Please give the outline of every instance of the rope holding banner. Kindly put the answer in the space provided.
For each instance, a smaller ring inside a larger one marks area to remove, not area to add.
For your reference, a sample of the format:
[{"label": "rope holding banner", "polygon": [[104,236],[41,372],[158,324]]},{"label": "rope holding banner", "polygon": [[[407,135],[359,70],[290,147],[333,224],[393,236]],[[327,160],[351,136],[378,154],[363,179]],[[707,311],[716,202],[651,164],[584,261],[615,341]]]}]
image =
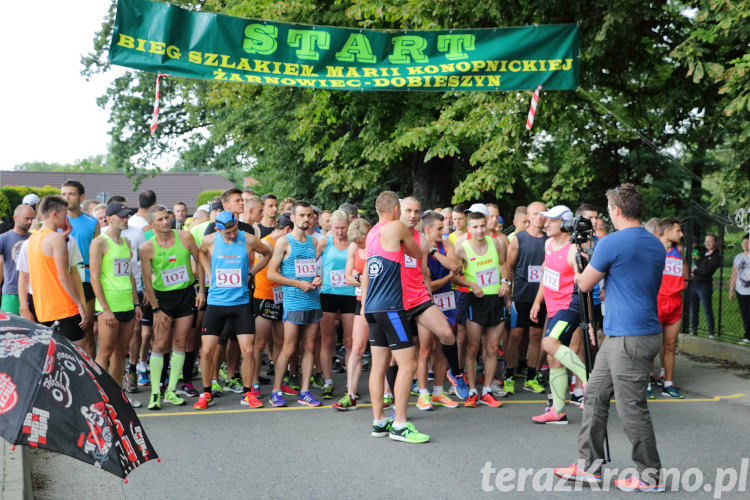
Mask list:
[{"label": "rope holding banner", "polygon": [[542,89],[542,85],[538,85],[534,92],[532,96],[529,112],[526,123],[526,129],[530,131],[533,125],[540,95]]},{"label": "rope holding banner", "polygon": [[154,108],[152,122],[150,126],[150,135],[154,135],[155,132],[158,125],[159,108],[160,86],[160,81],[161,77],[169,76],[165,73],[158,73],[155,86],[155,93]]}]

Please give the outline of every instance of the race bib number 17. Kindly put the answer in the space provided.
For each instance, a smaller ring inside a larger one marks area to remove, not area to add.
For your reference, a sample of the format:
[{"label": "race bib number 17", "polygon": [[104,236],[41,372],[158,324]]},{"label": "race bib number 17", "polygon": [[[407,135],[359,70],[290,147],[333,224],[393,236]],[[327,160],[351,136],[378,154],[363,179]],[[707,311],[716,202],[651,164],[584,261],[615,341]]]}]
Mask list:
[{"label": "race bib number 17", "polygon": [[495,267],[476,272],[476,279],[479,286],[483,288],[489,286],[496,285],[500,283],[498,271]]}]

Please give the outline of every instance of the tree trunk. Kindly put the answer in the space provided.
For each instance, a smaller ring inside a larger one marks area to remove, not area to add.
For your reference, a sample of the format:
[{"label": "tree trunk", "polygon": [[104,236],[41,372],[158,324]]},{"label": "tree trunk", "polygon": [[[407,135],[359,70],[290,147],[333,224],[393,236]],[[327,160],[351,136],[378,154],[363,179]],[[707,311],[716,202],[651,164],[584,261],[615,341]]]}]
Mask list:
[{"label": "tree trunk", "polygon": [[454,190],[453,179],[453,158],[439,158],[435,157],[425,163],[422,155],[417,155],[412,163],[412,170],[413,196],[421,202],[422,210],[450,206],[450,201]]}]

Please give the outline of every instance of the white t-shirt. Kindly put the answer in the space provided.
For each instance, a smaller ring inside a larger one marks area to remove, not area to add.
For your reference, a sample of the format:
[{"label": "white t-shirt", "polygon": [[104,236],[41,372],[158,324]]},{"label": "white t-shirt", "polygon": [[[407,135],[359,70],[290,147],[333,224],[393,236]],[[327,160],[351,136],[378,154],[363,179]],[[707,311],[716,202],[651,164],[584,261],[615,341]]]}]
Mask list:
[{"label": "white t-shirt", "polygon": [[750,295],[750,255],[745,255],[744,253],[740,253],[734,258],[733,265],[737,271],[738,275],[735,285],[735,290],[738,294],[745,295]]},{"label": "white t-shirt", "polygon": [[128,221],[128,228],[121,232],[121,236],[125,238],[129,241],[132,255],[131,262],[131,267],[135,281],[137,291],[142,291],[142,273],[139,255],[140,250],[145,243],[145,234],[142,229],[142,227],[135,227],[130,223],[134,217],[143,218],[139,216],[133,216]]},{"label": "white t-shirt", "polygon": [[148,225],[148,221],[144,217],[137,215],[132,215],[128,220],[128,229],[136,229],[141,230]]},{"label": "white t-shirt", "polygon": [[[76,266],[80,276],[81,264],[83,263],[83,259],[77,244],[73,236],[69,236],[67,244],[68,257],[69,261],[69,267]],[[17,260],[17,270],[20,272],[24,272],[29,273],[28,256],[28,239],[21,246]],[[33,294],[30,279],[28,282],[28,293]]]}]

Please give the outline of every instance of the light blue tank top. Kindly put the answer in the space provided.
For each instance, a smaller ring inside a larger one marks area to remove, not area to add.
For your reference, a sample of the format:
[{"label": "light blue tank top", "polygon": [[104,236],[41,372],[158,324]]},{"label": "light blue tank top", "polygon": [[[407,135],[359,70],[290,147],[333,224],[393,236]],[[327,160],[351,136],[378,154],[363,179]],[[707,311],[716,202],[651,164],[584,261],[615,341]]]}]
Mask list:
[{"label": "light blue tank top", "polygon": [[344,250],[340,250],[335,247],[333,240],[333,236],[328,236],[326,247],[321,257],[322,265],[322,282],[321,293],[339,295],[355,296],[355,287],[344,285],[344,275],[348,253],[348,248]]},{"label": "light blue tank top", "polygon": [[90,245],[93,239],[97,224],[97,220],[93,217],[85,213],[81,213],[79,217],[71,217],[69,214],[67,217],[72,227],[71,236],[73,236],[78,246],[83,259],[83,263],[85,267],[85,275],[84,282],[90,282],[89,259],[89,251]]},{"label": "light blue tank top", "polygon": [[[307,234],[305,243],[300,243],[290,234],[285,235],[290,245],[290,255],[280,263],[280,274],[287,278],[311,282],[316,275],[316,249],[315,242],[311,236]],[[282,285],[284,311],[299,311],[320,310],[319,287],[305,292],[296,287]]]},{"label": "light blue tank top", "polygon": [[249,272],[249,263],[246,245],[245,233],[239,230],[235,242],[227,243],[223,238],[220,233],[216,233],[213,245],[211,260],[212,277],[207,300],[207,305],[218,306],[233,306],[249,304],[248,276]]}]

